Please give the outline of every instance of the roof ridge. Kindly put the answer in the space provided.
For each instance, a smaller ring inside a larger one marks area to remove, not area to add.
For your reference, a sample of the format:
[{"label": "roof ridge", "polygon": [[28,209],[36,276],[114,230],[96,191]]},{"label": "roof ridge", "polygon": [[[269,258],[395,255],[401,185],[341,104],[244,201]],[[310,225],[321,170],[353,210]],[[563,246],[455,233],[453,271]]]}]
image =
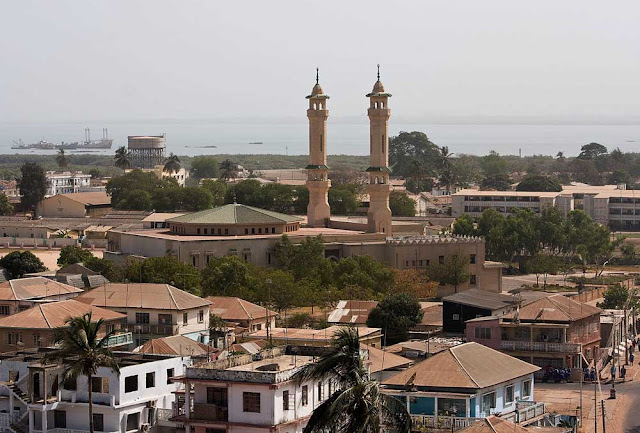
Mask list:
[{"label": "roof ridge", "polygon": [[253,316],[249,313],[241,301],[243,300],[237,297],[236,298],[236,299],[239,303],[241,307],[245,312],[249,318],[249,319],[253,320]]},{"label": "roof ridge", "polygon": [[565,310],[561,304],[557,302],[556,303],[554,299],[551,299],[557,297],[555,296],[550,296],[552,297],[548,297],[547,299],[571,320],[574,320],[574,318],[569,312]]},{"label": "roof ridge", "polygon": [[478,388],[482,388],[474,378],[470,375],[466,369],[462,364],[460,360],[457,356],[454,351],[454,349],[458,347],[463,346],[471,343],[463,343],[463,344],[456,346],[450,347],[449,351],[455,359],[460,367],[469,378]]},{"label": "roof ridge", "polygon": [[38,306],[43,317],[46,323],[49,328],[53,328],[52,327],[49,321],[46,316],[45,312],[42,307],[47,304],[39,304]]},{"label": "roof ridge", "polygon": [[16,300],[20,300],[17,295],[13,286],[13,284],[14,280],[9,280],[10,287],[14,296]]},{"label": "roof ridge", "polygon": [[179,310],[178,305],[173,295],[171,287],[172,287],[171,285],[167,284],[166,285],[169,295],[175,306],[176,310]]},{"label": "roof ridge", "polygon": [[490,420],[490,417],[485,418],[486,421],[489,426],[493,432],[497,433],[497,431],[492,424]]}]

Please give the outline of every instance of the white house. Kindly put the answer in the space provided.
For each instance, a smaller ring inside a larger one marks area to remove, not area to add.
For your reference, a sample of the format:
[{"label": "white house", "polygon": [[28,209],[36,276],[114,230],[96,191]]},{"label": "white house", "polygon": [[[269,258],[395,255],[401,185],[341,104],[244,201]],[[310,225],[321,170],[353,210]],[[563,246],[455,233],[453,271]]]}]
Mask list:
[{"label": "white house", "polygon": [[81,171],[73,172],[67,171],[63,172],[49,171],[46,172],[47,186],[46,196],[53,196],[58,194],[75,193],[90,187],[91,175],[82,173]]},{"label": "white house", "polygon": [[128,315],[126,329],[134,334],[135,346],[140,346],[154,338],[175,335],[182,335],[205,344],[209,342],[209,318],[211,302],[167,284],[141,283],[128,284],[108,283],[83,294],[78,300]]},{"label": "white house", "polygon": [[290,346],[288,352],[283,346],[261,351],[259,355],[242,355],[188,368],[184,377],[175,379],[184,383],[186,390],[193,386],[193,394],[185,394],[185,401],[176,403],[177,410],[172,420],[185,425],[186,433],[202,433],[222,431],[229,433],[255,433],[276,431],[283,433],[301,433],[313,410],[336,390],[333,384],[320,381],[307,381],[299,384],[292,377],[304,365],[314,362],[313,353],[317,357],[324,348],[305,346]]},{"label": "white house", "polygon": [[534,403],[534,372],[539,371],[538,367],[477,343],[471,342],[449,348],[383,381],[384,392],[394,396],[405,403],[415,425],[430,426],[438,417],[449,416],[455,419],[451,428],[460,428],[465,427],[478,420],[497,413],[503,417],[523,424],[535,422],[544,414],[544,403]]},{"label": "white house", "polygon": [[[30,433],[71,431],[81,433],[88,431],[88,377],[81,376],[75,381],[64,382],[63,377],[64,365],[42,363],[43,354],[54,349],[43,348],[3,354],[0,363],[0,394],[7,397],[0,398],[0,430],[8,427],[9,423],[21,425],[24,430]],[[114,352],[120,368],[119,374],[107,368],[99,368],[96,375],[92,377],[94,410],[93,417],[95,431],[115,433],[119,432],[144,431],[157,424],[159,420],[166,420],[171,410],[175,392],[179,391],[180,385],[169,380],[173,376],[182,375],[186,366],[191,364],[189,357]]]}]

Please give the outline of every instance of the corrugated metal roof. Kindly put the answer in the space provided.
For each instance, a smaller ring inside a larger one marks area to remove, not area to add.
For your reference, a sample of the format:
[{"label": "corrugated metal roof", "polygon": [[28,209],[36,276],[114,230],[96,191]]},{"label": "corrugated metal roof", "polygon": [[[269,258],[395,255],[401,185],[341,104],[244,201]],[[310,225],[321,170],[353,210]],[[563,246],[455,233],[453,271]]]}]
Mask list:
[{"label": "corrugated metal roof", "polygon": [[374,373],[382,371],[410,365],[413,361],[393,353],[381,350],[374,347],[361,344],[361,350],[368,350],[368,356],[370,363],[370,369],[371,373]]},{"label": "corrugated metal roof", "polygon": [[[556,322],[569,322],[579,320],[594,315],[599,315],[602,310],[596,307],[583,303],[578,302],[560,294],[546,297],[530,303],[520,308],[519,313],[519,321]],[[505,319],[513,319],[515,311],[505,316]]]},{"label": "corrugated metal roof", "polygon": [[[82,192],[74,193],[58,194],[58,196],[62,196],[75,201],[81,203],[85,205],[102,205],[111,204],[111,197],[104,191],[99,191],[97,192]],[[52,199],[57,196],[53,196],[48,199]]]},{"label": "corrugated metal roof", "polygon": [[176,335],[160,338],[152,339],[140,347],[136,352],[145,353],[187,356],[206,356],[219,350],[202,343],[196,341],[182,335]]},{"label": "corrugated metal roof", "polygon": [[[211,302],[210,309],[210,314],[215,314],[226,321],[232,322],[248,320],[254,320],[266,318],[267,314],[267,309],[237,297],[209,296],[204,299]],[[273,318],[279,314],[277,312],[269,310],[268,315]]]},{"label": "corrugated metal roof", "polygon": [[377,301],[344,300],[343,300],[338,302],[336,307],[329,315],[327,319],[327,323],[358,324],[365,324],[369,315],[370,311],[378,305]]},{"label": "corrugated metal roof", "polygon": [[511,295],[507,295],[500,293],[490,292],[478,289],[470,289],[465,291],[447,296],[443,298],[443,302],[451,302],[491,310],[496,310],[504,308],[514,304],[514,297]]},{"label": "corrugated metal roof", "polygon": [[529,430],[517,424],[505,420],[494,415],[492,415],[465,428],[459,431],[459,433],[531,433]]},{"label": "corrugated metal roof", "polygon": [[495,385],[530,374],[541,369],[533,365],[490,348],[474,342],[470,342],[452,347],[429,358],[395,375],[382,383],[386,385],[405,386],[408,382],[418,387],[433,388],[459,388],[480,389]]},{"label": "corrugated metal roof", "polygon": [[169,222],[203,224],[261,224],[298,222],[301,218],[235,203],[176,217],[166,220]]},{"label": "corrugated metal roof", "polygon": [[20,300],[41,299],[62,294],[77,293],[81,293],[82,290],[67,284],[62,283],[43,277],[29,277],[27,278],[15,279],[0,283],[0,300]]},{"label": "corrugated metal roof", "polygon": [[170,310],[183,310],[211,305],[211,302],[167,284],[141,283],[126,284],[122,283],[109,283],[87,292],[77,299],[96,306],[112,308],[136,308]]},{"label": "corrugated metal roof", "polygon": [[127,317],[123,314],[93,306],[77,301],[73,299],[62,301],[40,304],[27,310],[22,311],[10,316],[0,318],[0,328],[42,329],[52,329],[64,326],[67,319],[74,317],[79,317],[91,311],[93,322],[100,319],[109,320],[119,320]]}]

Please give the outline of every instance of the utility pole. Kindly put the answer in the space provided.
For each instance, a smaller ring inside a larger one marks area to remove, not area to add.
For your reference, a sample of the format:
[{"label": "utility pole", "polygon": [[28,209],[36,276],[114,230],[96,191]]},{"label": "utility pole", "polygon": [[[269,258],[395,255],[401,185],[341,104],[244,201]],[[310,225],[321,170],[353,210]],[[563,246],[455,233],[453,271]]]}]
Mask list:
[{"label": "utility pole", "polygon": [[604,400],[601,400],[602,414],[603,432],[604,433],[606,433],[606,421],[605,408],[605,404]]}]

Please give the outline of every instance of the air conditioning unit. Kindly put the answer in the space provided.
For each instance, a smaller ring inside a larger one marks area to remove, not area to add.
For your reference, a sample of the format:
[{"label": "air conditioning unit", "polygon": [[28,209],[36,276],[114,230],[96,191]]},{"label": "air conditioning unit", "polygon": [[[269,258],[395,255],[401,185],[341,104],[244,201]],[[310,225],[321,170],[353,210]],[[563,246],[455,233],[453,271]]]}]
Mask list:
[{"label": "air conditioning unit", "polygon": [[150,428],[150,424],[146,423],[142,423],[141,426],[141,431],[145,432],[149,431]]}]

